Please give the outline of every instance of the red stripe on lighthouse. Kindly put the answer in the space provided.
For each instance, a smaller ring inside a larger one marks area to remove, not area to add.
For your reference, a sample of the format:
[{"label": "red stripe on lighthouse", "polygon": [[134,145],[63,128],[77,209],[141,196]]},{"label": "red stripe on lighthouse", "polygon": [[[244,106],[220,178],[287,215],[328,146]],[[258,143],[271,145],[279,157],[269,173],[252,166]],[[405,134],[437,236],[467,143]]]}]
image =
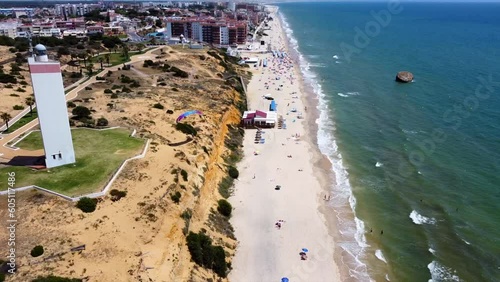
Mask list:
[{"label": "red stripe on lighthouse", "polygon": [[35,65],[30,65],[30,72],[33,73],[39,74],[46,73],[59,73],[61,72],[59,64],[37,64]]}]

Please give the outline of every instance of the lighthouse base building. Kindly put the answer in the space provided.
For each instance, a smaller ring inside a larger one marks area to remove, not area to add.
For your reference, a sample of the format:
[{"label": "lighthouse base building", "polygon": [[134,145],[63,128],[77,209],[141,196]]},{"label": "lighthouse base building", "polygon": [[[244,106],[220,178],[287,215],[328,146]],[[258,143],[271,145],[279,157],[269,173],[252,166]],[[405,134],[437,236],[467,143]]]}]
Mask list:
[{"label": "lighthouse base building", "polygon": [[47,52],[45,46],[39,44],[34,47],[34,56],[28,59],[39,122],[45,153],[45,159],[46,167],[50,168],[70,164],[75,162],[75,156],[71,133],[63,83],[59,61],[48,61]]}]

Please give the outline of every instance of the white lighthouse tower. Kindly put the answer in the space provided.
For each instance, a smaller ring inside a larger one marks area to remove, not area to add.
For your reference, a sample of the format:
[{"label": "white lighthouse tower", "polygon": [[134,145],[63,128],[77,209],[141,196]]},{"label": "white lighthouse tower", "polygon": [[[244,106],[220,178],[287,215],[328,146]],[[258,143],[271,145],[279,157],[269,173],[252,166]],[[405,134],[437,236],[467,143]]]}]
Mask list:
[{"label": "white lighthouse tower", "polygon": [[34,47],[34,56],[28,59],[32,82],[37,108],[39,122],[44,146],[46,167],[50,168],[73,163],[75,162],[75,156],[70,128],[66,103],[65,94],[59,61],[48,61],[46,46],[39,44]]}]

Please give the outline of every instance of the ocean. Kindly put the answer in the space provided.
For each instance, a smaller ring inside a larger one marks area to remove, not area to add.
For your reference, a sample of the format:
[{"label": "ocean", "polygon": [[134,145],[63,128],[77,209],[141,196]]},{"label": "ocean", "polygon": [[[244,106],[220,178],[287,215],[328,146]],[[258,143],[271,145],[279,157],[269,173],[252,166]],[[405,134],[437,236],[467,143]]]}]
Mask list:
[{"label": "ocean", "polygon": [[[292,47],[296,50],[308,91],[318,98],[318,144],[321,152],[331,159],[336,185],[331,188],[335,198],[329,203],[337,210],[339,245],[351,276],[361,281],[500,281],[500,15],[500,3],[421,3],[392,1],[376,3],[345,2],[291,3],[278,4],[280,13]],[[395,82],[395,76],[400,70],[414,73],[414,82],[405,84]]]}]

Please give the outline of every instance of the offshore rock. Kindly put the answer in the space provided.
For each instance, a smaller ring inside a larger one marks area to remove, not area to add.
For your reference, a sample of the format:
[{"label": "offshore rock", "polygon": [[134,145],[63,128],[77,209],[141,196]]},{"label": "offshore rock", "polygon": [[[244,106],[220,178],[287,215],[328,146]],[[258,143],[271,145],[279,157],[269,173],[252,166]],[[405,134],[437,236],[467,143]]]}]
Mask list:
[{"label": "offshore rock", "polygon": [[413,75],[413,74],[407,71],[400,71],[402,72],[398,72],[396,77],[396,81],[406,83],[413,81],[414,76]]}]

